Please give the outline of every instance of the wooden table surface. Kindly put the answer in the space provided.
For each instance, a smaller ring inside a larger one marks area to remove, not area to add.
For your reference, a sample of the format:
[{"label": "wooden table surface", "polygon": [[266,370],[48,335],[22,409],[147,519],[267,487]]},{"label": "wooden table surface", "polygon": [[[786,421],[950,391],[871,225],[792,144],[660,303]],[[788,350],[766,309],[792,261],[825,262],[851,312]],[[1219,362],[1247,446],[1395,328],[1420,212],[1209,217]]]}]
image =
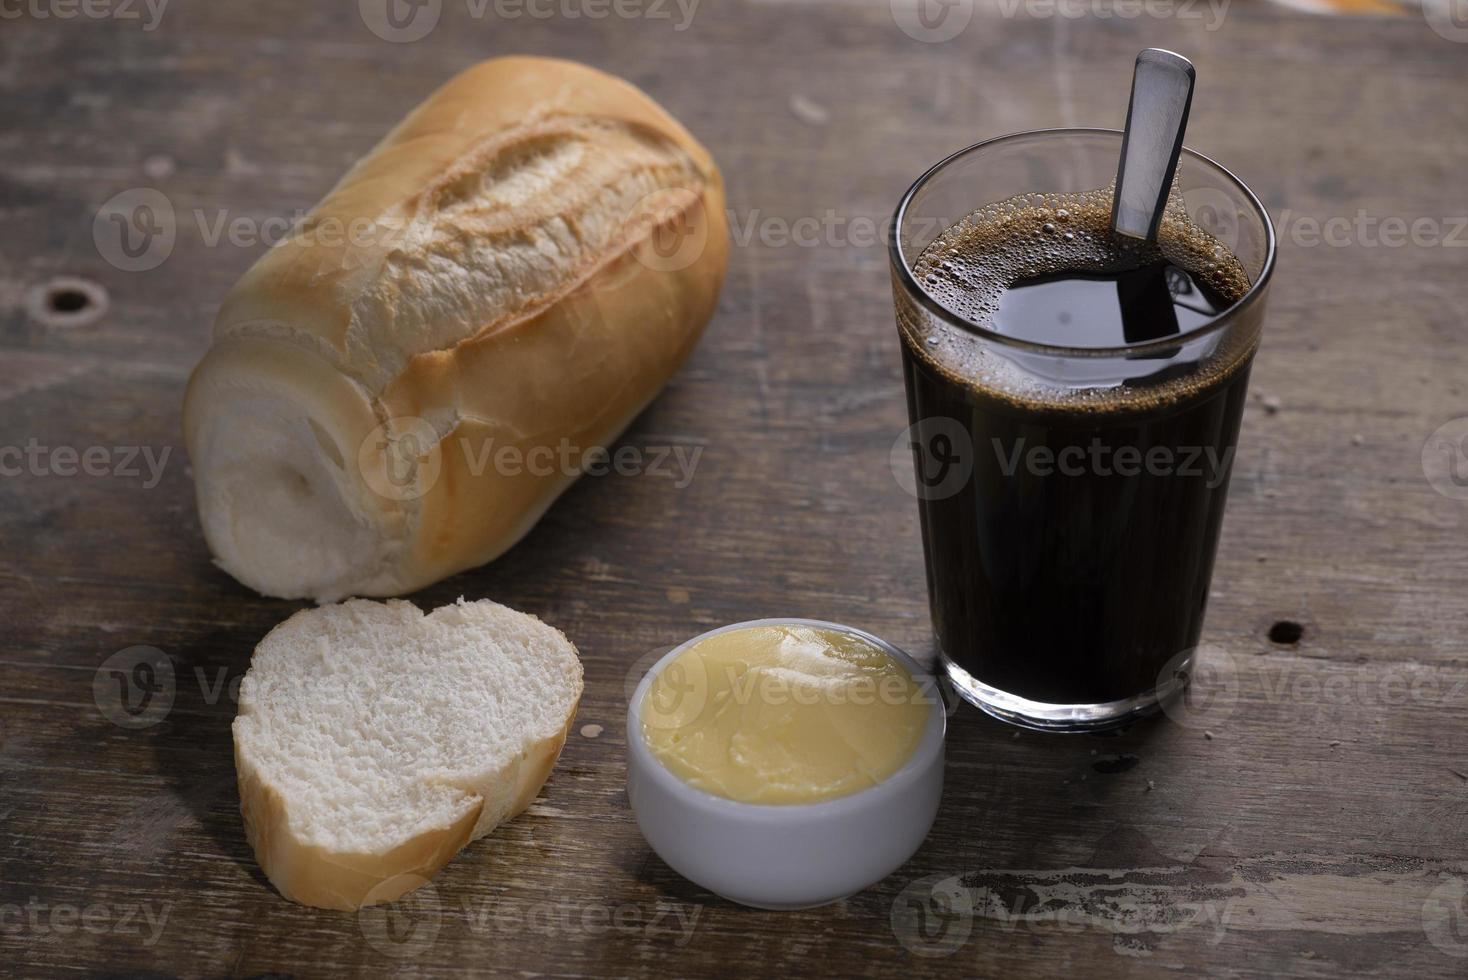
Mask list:
[{"label": "wooden table surface", "polygon": [[[0,28],[0,626],[0,974],[317,975],[332,973],[634,975],[946,972],[983,975],[1464,976],[1468,971],[1468,506],[1432,433],[1468,412],[1467,47],[1420,17],[1322,19],[1259,4],[1146,6],[1141,17],[1061,16],[1052,4],[955,3],[959,36],[940,42],[902,4],[723,0],[689,8],[646,0],[634,17],[534,17],[521,6],[430,2],[441,18],[419,41],[375,37],[355,4],[174,2],[154,25],[143,3],[62,20],[66,0],[33,0]],[[180,398],[221,296],[278,231],[441,80],[484,56],[523,50],[579,58],[630,78],[664,103],[710,146],[726,173],[737,241],[719,311],[694,356],[624,440],[702,450],[692,482],[652,474],[582,480],[511,554],[417,594],[421,606],[486,596],[537,614],[574,638],[588,683],[571,741],[537,806],[454,860],[410,908],[357,915],[299,908],[278,897],[258,870],[241,829],[231,752],[232,693],[259,638],[302,604],[258,598],[209,564],[180,437]],[[1205,633],[1216,667],[1198,718],[1144,724],[1111,739],[1018,734],[965,706],[951,719],[944,804],[928,842],[901,871],[847,901],[800,914],[753,911],[718,899],[669,870],[641,840],[623,791],[626,687],[649,656],[713,625],[775,614],[827,618],[862,626],[931,657],[916,506],[893,478],[888,452],[906,423],[884,250],[870,232],[927,164],[980,137],[1053,125],[1120,125],[1134,54],[1148,43],[1187,52],[1200,72],[1188,143],[1237,169],[1281,225],[1281,258],[1241,439]],[[174,214],[172,249],[129,257],[94,219],[115,194],[153,191]],[[48,311],[45,291],[67,276],[111,298],[66,315]],[[117,682],[148,661],[160,703],[129,716]],[[1271,642],[1278,621],[1304,627],[1297,643]],[[595,0],[528,9],[596,13]]]}]

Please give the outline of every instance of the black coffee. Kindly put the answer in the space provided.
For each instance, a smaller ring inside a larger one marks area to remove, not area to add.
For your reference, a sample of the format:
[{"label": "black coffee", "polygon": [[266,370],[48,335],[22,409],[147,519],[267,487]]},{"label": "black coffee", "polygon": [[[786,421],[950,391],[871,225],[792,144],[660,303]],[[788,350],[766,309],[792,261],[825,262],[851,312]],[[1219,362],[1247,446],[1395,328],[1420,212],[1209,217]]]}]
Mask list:
[{"label": "black coffee", "polygon": [[[1032,195],[986,208],[956,224],[925,250],[914,268],[925,290],[946,308],[987,329],[1028,341],[1083,349],[1157,341],[1127,359],[1129,379],[1103,387],[1050,380],[1016,366],[964,331],[914,316],[899,316],[910,414],[919,424],[916,457],[923,499],[920,504],[933,618],[942,657],[978,683],[1016,697],[1054,705],[1100,704],[1150,693],[1169,662],[1198,642],[1246,387],[1253,342],[1214,350],[1205,361],[1181,363],[1166,339],[1206,324],[1248,291],[1249,279],[1233,254],[1177,214],[1165,225],[1160,245],[1136,245],[1111,237],[1109,192],[1074,195]],[[954,466],[971,469],[970,477],[953,486]]]},{"label": "black coffee", "polygon": [[997,331],[1035,341],[1060,346],[1111,347],[1165,338],[1202,326],[1233,303],[1184,269],[1164,260],[1103,272],[1061,272],[1017,281],[1003,292],[993,324]]}]

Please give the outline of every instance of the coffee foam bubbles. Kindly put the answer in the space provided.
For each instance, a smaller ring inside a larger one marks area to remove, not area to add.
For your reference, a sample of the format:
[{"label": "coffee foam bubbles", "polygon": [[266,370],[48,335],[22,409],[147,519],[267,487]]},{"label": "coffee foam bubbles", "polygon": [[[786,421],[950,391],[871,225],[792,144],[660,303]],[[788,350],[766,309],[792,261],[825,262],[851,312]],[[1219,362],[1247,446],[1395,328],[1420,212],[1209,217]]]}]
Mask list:
[{"label": "coffee foam bubbles", "polygon": [[[1174,187],[1155,243],[1139,242],[1110,233],[1112,191],[1110,187],[1079,193],[1030,193],[986,206],[957,221],[925,248],[913,265],[914,277],[927,295],[955,316],[992,332],[1002,293],[1019,280],[1063,272],[1113,272],[1161,261],[1170,261],[1230,302],[1237,302],[1251,287],[1249,276],[1235,255],[1188,217],[1179,191]],[[995,351],[995,343],[899,302],[899,324],[910,349],[934,368],[969,387],[1027,403],[1073,408],[1141,407],[1176,398],[1215,382],[1246,362],[1257,334],[1243,343],[1225,336],[1196,373],[1148,389],[1119,387],[1114,383],[1089,385],[1046,378]]]}]

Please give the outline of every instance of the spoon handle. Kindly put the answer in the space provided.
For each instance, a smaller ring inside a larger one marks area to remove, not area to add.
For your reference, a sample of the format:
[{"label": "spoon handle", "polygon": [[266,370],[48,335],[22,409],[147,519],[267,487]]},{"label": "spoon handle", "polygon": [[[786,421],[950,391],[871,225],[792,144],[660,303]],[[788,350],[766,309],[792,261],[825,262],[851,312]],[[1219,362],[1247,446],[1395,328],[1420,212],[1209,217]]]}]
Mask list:
[{"label": "spoon handle", "polygon": [[1112,230],[1120,235],[1151,241],[1156,237],[1179,157],[1195,82],[1195,69],[1189,60],[1171,51],[1149,47],[1139,54],[1136,63],[1117,178],[1112,217]]}]

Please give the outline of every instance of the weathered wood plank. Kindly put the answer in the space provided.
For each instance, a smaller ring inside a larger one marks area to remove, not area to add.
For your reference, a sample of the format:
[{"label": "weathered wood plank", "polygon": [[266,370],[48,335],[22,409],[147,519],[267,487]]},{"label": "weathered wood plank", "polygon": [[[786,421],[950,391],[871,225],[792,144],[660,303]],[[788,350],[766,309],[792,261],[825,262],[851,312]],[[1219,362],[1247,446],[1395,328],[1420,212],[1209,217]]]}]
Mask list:
[{"label": "weathered wood plank", "polygon": [[[1436,426],[1468,412],[1466,253],[1453,243],[1389,245],[1357,219],[1430,219],[1443,237],[1467,210],[1459,164],[1468,152],[1467,52],[1414,18],[1322,20],[1251,3],[1230,5],[1218,31],[1190,18],[1068,19],[981,3],[957,40],[923,44],[897,29],[889,4],[730,2],[700,5],[686,31],[663,19],[475,19],[451,2],[427,39],[397,45],[372,36],[351,4],[174,4],[151,32],[124,21],[8,20],[0,37],[0,446],[106,447],[111,476],[25,472],[0,484],[0,959],[21,975],[146,970],[170,975],[380,973],[396,949],[407,974],[717,975],[733,967],[856,975],[935,970],[993,975],[1462,976],[1468,871],[1468,572],[1462,545],[1468,506],[1429,487],[1419,453]],[[384,945],[385,920],[300,909],[278,898],[255,867],[239,825],[230,751],[231,690],[259,637],[298,606],[252,596],[207,562],[178,431],[178,403],[219,297],[266,245],[210,235],[236,217],[252,226],[305,209],[402,114],[455,69],[512,50],[586,59],[644,85],[709,144],[726,172],[737,241],[719,314],[689,365],[626,437],[629,444],[701,447],[692,481],[648,476],[583,480],[509,556],[422,592],[422,605],[486,595],[543,616],[579,643],[588,674],[579,723],[603,726],[598,738],[574,734],[541,802],[447,867],[405,946]],[[905,420],[883,247],[870,239],[910,180],[934,159],[978,138],[1030,127],[1120,124],[1133,54],[1148,43],[1193,56],[1201,79],[1189,143],[1236,169],[1267,201],[1285,239],[1215,576],[1206,637],[1226,654],[1233,695],[1191,727],[1168,721],[1104,740],[1019,736],[967,709],[953,717],[944,808],[925,848],[890,880],[834,907],[789,915],[736,908],[681,880],[645,848],[622,792],[626,679],[646,657],[710,625],[791,613],[853,622],[930,656],[916,510],[891,477],[887,455]],[[174,250],[154,270],[124,273],[97,252],[91,222],[104,201],[134,187],[160,191],[179,220]],[[172,710],[151,728],[121,728],[98,667],[137,643],[165,650],[174,673]],[[26,310],[29,295],[60,275],[105,286],[110,309],[89,327],[48,327]],[[928,878],[953,879],[957,915],[912,932]],[[1344,245],[1310,244],[1310,224],[1347,222]],[[1285,618],[1305,626],[1296,646],[1270,643],[1269,625]],[[801,218],[814,243],[788,243]]]}]

